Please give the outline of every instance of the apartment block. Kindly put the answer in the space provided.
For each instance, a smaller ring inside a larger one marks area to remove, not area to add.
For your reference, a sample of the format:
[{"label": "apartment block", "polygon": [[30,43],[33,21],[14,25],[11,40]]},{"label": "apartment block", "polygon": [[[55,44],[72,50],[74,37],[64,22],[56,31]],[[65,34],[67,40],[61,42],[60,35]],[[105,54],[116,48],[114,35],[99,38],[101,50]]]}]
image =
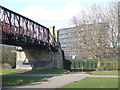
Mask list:
[{"label": "apartment block", "polygon": [[[88,38],[87,41],[88,39],[87,43],[91,44],[95,44],[91,42],[93,41],[89,39],[92,37],[92,39],[95,39],[96,43],[99,44],[100,39],[104,45],[105,43],[107,44],[109,42],[108,37],[108,31],[109,25],[106,23],[97,23],[93,24],[89,24],[85,25],[85,24],[75,27],[66,28],[60,29],[58,30],[59,34],[59,39],[61,46],[61,47],[64,51],[66,60],[67,59],[86,59],[95,58],[95,55],[88,50],[83,42],[85,41],[83,37]],[[97,37],[96,39],[96,35],[98,35]],[[102,48],[101,51],[103,51]]]}]

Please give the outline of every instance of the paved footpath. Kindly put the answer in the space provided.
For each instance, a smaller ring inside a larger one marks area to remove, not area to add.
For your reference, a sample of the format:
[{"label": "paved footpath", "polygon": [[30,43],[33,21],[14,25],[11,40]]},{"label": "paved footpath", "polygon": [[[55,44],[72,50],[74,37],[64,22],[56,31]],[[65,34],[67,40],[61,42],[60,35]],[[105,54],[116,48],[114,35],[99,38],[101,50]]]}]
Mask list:
[{"label": "paved footpath", "polygon": [[64,74],[22,74],[18,73],[20,74],[2,74],[2,76],[30,76],[43,77],[49,77],[60,76]]},{"label": "paved footpath", "polygon": [[12,86],[4,87],[2,88],[52,88],[50,89],[55,88],[59,88],[66,85],[74,82],[79,81],[86,78],[87,77],[112,77],[116,78],[119,76],[113,76],[99,75],[93,75],[82,73],[76,73],[74,74],[70,74],[58,75],[48,79],[49,80],[39,82],[35,82],[23,85]]}]

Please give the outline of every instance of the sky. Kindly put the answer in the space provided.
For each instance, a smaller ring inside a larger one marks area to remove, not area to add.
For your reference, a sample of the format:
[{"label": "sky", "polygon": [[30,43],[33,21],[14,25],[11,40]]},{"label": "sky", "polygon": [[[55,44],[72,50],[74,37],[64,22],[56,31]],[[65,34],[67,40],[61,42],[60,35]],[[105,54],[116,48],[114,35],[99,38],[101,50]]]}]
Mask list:
[{"label": "sky", "polygon": [[84,10],[89,10],[90,7],[95,4],[103,6],[107,6],[109,1],[112,1],[110,0],[0,0],[0,5],[1,5],[11,10],[16,12],[33,20],[47,27],[52,27],[54,25],[56,28],[57,29],[69,27],[71,20],[71,18],[79,13]]}]

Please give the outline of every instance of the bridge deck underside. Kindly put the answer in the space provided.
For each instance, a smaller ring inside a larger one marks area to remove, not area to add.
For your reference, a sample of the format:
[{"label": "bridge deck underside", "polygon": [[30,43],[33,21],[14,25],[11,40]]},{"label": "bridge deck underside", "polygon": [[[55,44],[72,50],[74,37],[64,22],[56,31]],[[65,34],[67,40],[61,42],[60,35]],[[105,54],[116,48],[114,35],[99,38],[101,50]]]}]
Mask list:
[{"label": "bridge deck underside", "polygon": [[57,47],[49,43],[41,41],[42,40],[36,40],[38,39],[28,37],[23,35],[18,35],[20,34],[16,35],[18,34],[9,34],[4,32],[0,32],[0,44],[3,44],[17,46],[30,46],[37,47],[35,46],[40,47],[44,47],[49,48],[53,51],[57,51]]},{"label": "bridge deck underside", "polygon": [[43,46],[41,45],[46,46],[51,46],[51,47],[53,46],[49,44],[49,43],[41,41],[42,40],[36,40],[38,39],[28,37],[23,35],[11,34],[7,34],[9,33],[2,32],[1,35],[2,36],[1,39],[2,42],[0,43],[3,44],[14,45],[18,46],[31,45],[36,45]]}]

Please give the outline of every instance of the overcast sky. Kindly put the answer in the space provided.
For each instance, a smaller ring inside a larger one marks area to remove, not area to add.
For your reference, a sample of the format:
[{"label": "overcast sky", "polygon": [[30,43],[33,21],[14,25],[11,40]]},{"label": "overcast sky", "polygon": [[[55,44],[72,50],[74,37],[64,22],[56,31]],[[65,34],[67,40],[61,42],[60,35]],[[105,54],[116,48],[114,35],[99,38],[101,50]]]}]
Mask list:
[{"label": "overcast sky", "polygon": [[83,11],[81,10],[88,9],[88,11],[90,7],[95,4],[98,4],[102,6],[107,6],[109,0],[0,0],[0,4],[5,7],[12,10],[25,16],[43,25],[47,27],[51,27],[51,26],[55,25],[57,29],[65,27],[68,27],[70,22],[70,20],[73,16],[78,14],[78,12]]}]

